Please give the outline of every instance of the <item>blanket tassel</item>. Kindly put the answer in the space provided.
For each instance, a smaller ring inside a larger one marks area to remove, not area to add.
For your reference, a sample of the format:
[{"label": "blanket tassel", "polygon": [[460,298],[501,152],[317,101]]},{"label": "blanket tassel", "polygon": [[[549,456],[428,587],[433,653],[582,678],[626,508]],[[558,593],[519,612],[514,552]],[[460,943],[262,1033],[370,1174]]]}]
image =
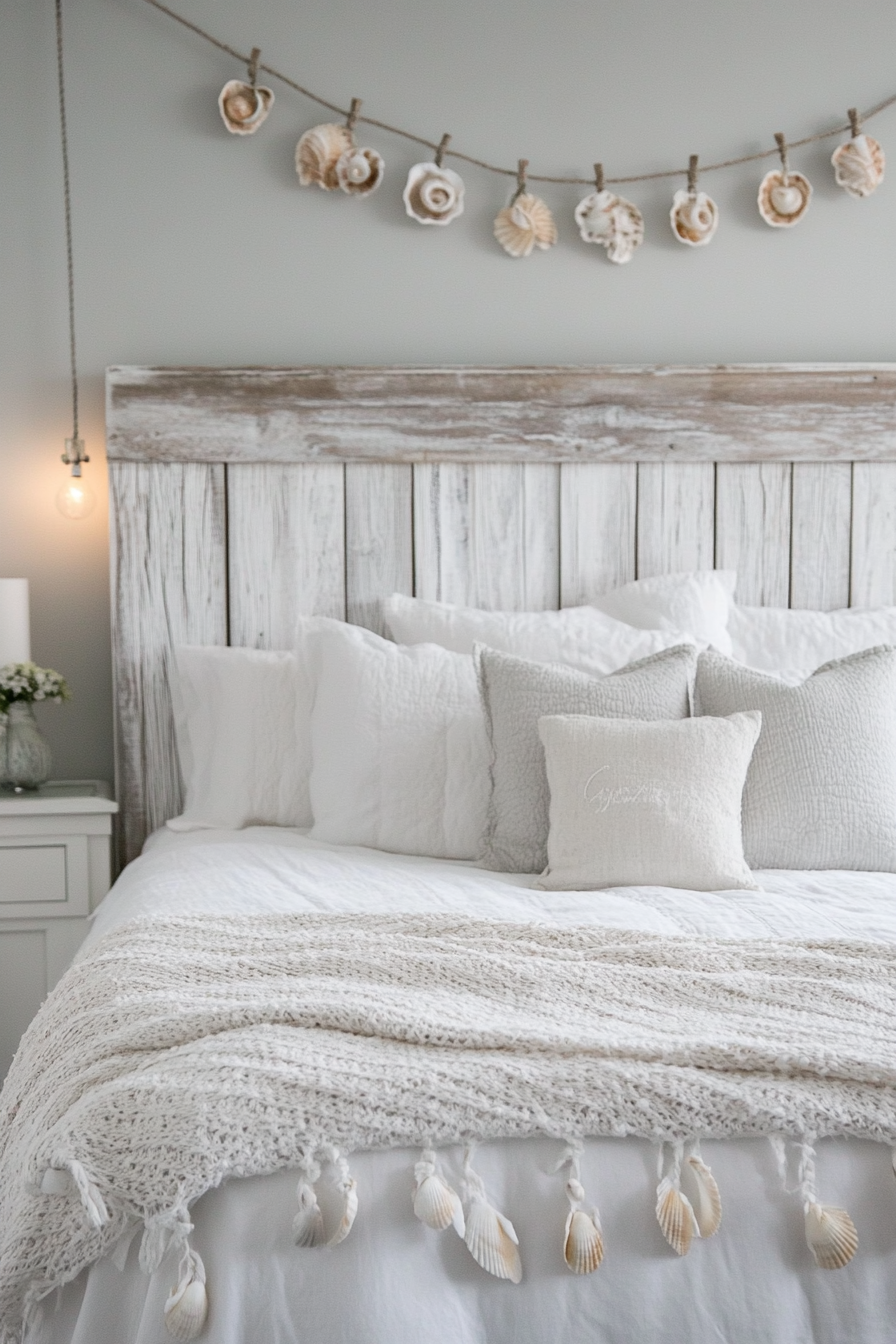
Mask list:
[{"label": "blanket tassel", "polygon": [[56,1167],[47,1168],[41,1180],[40,1189],[43,1194],[54,1195],[68,1195],[73,1185],[76,1189],[89,1222],[94,1229],[101,1229],[110,1219],[105,1203],[97,1186],[81,1163],[72,1158]]},{"label": "blanket tassel", "polygon": [[835,1269],[843,1267],[853,1259],[858,1246],[858,1235],[850,1215],[842,1208],[821,1204],[817,1196],[814,1146],[807,1140],[794,1143],[799,1155],[796,1187],[789,1186],[787,1180],[787,1156],[785,1140],[778,1135],[770,1138],[785,1193],[799,1193],[803,1202],[805,1232],[807,1243],[817,1266],[824,1269]]},{"label": "blanket tassel", "polygon": [[170,1291],[164,1307],[164,1321],[167,1332],[177,1341],[191,1341],[197,1338],[204,1328],[208,1312],[208,1303],[205,1268],[201,1257],[186,1244],[180,1263],[178,1284]]},{"label": "blanket tassel", "polygon": [[604,1252],[601,1224],[597,1207],[584,1208],[585,1192],[580,1179],[580,1164],[582,1145],[578,1143],[569,1143],[557,1170],[569,1165],[570,1170],[565,1189],[569,1206],[564,1235],[564,1259],[569,1269],[576,1274],[589,1274],[598,1268],[602,1261]]},{"label": "blanket tassel", "polygon": [[495,1277],[519,1283],[522,1277],[522,1269],[518,1247],[518,1238],[511,1222],[488,1202],[483,1181],[472,1167],[473,1148],[468,1147],[464,1156],[464,1189],[466,1201],[464,1241],[472,1256],[480,1266]]},{"label": "blanket tassel", "polygon": [[459,1236],[464,1237],[465,1225],[462,1203],[457,1193],[444,1179],[439,1170],[435,1152],[430,1148],[424,1148],[414,1168],[415,1186],[413,1197],[413,1209],[417,1218],[427,1226],[438,1231],[445,1229],[452,1224]]},{"label": "blanket tassel", "polygon": [[333,1180],[341,1200],[341,1208],[336,1228],[328,1239],[315,1187],[321,1176],[321,1165],[315,1156],[307,1155],[299,1165],[302,1173],[297,1186],[298,1211],[293,1222],[293,1237],[296,1244],[302,1247],[337,1246],[349,1235],[358,1211],[357,1183],[351,1175],[347,1162],[336,1147],[327,1147],[320,1150],[319,1154],[324,1163],[332,1167],[335,1174]]}]

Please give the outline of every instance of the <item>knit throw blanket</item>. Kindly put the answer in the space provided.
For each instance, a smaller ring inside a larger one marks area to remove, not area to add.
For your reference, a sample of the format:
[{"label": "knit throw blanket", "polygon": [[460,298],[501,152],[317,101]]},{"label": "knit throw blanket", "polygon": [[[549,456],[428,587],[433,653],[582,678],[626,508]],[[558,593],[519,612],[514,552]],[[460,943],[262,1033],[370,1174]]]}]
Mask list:
[{"label": "knit throw blanket", "polygon": [[15,1340],[35,1303],[110,1250],[128,1228],[144,1224],[143,1265],[150,1270],[188,1225],[189,1204],[224,1179],[301,1166],[323,1144],[346,1151],[530,1136],[638,1136],[655,1141],[703,1137],[848,1135],[896,1141],[896,948],[877,943],[720,940],[431,916],[375,915],[192,916],[141,919],[110,933],[78,960],[46,1002],[21,1044],[0,1099],[0,1340]]}]

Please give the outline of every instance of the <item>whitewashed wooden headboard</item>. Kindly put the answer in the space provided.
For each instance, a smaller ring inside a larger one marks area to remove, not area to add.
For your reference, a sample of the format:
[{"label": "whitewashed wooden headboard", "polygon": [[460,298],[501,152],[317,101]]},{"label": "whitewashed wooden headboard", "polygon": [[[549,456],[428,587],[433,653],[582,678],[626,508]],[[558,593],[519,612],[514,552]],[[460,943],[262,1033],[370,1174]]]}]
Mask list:
[{"label": "whitewashed wooden headboard", "polygon": [[145,835],[181,808],[167,679],[171,645],[183,642],[289,648],[298,615],[322,613],[380,629],[380,600],[392,591],[493,608],[537,609],[573,604],[634,577],[700,567],[736,567],[741,602],[826,608],[896,602],[896,364],[640,368],[430,369],[394,368],[196,369],[111,368],[107,376],[107,423],[111,481],[114,664],[116,693],[116,767],[123,862],[138,854]]}]

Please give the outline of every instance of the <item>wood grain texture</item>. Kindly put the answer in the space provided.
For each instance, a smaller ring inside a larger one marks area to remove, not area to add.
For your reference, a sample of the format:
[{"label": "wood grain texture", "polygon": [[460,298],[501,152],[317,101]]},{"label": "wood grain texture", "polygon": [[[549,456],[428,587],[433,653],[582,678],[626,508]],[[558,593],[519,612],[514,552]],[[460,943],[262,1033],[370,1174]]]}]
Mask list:
[{"label": "wood grain texture", "polygon": [[850,605],[861,607],[896,604],[896,464],[857,464],[853,467],[853,517],[851,559],[851,584]]},{"label": "wood grain texture", "polygon": [[224,467],[214,465],[110,463],[111,514],[111,567],[115,712],[116,793],[120,806],[119,856],[123,863],[137,856],[147,834],[181,811],[181,790],[174,737],[169,684],[171,649],[179,643],[226,644],[227,638]]},{"label": "wood grain texture", "polygon": [[791,466],[784,463],[720,464],[716,468],[715,566],[719,568],[737,570],[737,601],[742,604],[786,607],[789,602],[791,518]]},{"label": "wood grain texture", "polygon": [[382,611],[382,600],[395,591],[412,595],[414,590],[412,492],[413,488],[412,467],[408,465],[352,463],[345,466],[345,497],[346,613],[349,621],[385,635]]},{"label": "wood grain texture", "polygon": [[298,618],[313,614],[345,619],[344,492],[344,469],[337,463],[290,465],[232,465],[227,468],[229,559],[230,644],[257,648],[288,649],[295,645]]},{"label": "wood grain texture", "polygon": [[636,568],[635,540],[637,496],[637,468],[635,464],[575,463],[561,466],[561,570],[560,589],[562,607],[586,604],[599,594],[633,580]]},{"label": "wood grain texture", "polygon": [[657,574],[697,569],[711,569],[714,562],[714,467],[710,464],[639,464],[637,482],[637,577],[642,578]]},{"label": "wood grain texture", "polygon": [[583,461],[803,461],[896,459],[896,364],[679,367],[514,368],[303,368],[293,369],[111,368],[107,376],[107,452],[112,460],[249,462],[350,461],[562,462]]},{"label": "wood grain texture", "polygon": [[415,593],[418,597],[497,610],[533,610],[555,608],[559,605],[559,472],[553,466],[522,464],[491,464],[463,465],[450,463],[435,465],[419,465],[414,468]]},{"label": "wood grain texture", "polygon": [[832,610],[848,606],[850,601],[850,555],[852,520],[852,468],[850,463],[795,463],[792,470],[792,523],[790,605],[796,608]]}]

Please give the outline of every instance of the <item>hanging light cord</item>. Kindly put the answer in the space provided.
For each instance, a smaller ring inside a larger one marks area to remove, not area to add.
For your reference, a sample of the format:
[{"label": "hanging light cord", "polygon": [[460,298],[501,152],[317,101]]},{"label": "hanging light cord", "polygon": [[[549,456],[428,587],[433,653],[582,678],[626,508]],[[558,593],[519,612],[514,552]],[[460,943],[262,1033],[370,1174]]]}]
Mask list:
[{"label": "hanging light cord", "polygon": [[[146,0],[155,8],[242,63],[248,65],[249,58],[157,0]],[[345,119],[348,112],[307,89],[267,64],[258,63],[257,68],[321,106]],[[374,118],[359,116],[358,121],[404,138],[434,151],[438,149],[438,144]],[[779,156],[777,148],[701,166],[701,174]],[[606,182],[618,185],[685,176],[688,169],[681,168],[638,175],[606,178]],[[518,169],[503,168],[473,157],[451,148],[445,154],[493,173],[515,178]],[[790,148],[798,148],[851,131],[851,125],[847,123],[823,132],[788,142]],[[530,174],[528,180],[552,184],[593,185],[593,178],[545,176]],[[868,120],[896,103],[896,93],[861,115],[861,120]]]},{"label": "hanging light cord", "polygon": [[75,317],[74,276],[70,181],[64,83],[62,5],[62,0],[55,0],[58,84],[64,192],[68,294],[69,336],[72,394],[72,411],[73,423],[72,436],[77,461],[79,430],[79,419]]}]

